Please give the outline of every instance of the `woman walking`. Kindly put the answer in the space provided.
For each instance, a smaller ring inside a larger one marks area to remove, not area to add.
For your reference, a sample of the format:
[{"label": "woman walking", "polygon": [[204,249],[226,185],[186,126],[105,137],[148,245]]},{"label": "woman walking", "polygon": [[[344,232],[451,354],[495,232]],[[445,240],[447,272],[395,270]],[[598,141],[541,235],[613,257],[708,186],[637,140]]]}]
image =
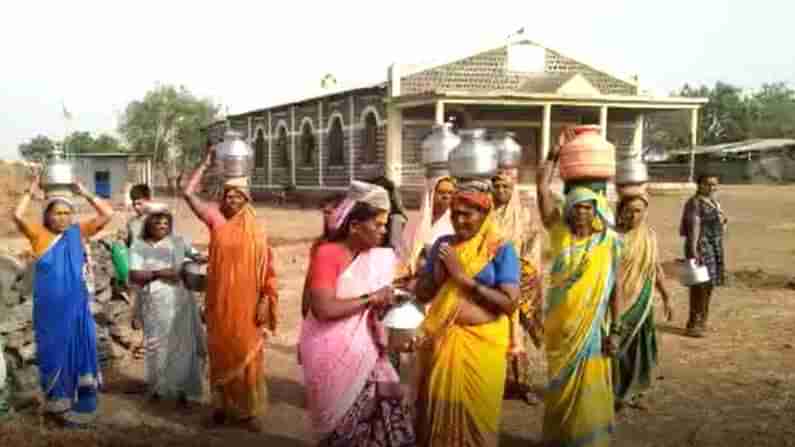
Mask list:
[{"label": "woman walking", "polygon": [[32,191],[38,189],[39,179],[37,174],[29,189],[23,196],[14,213],[14,222],[30,242],[35,259],[33,320],[41,387],[45,396],[45,411],[67,427],[83,426],[92,422],[96,413],[100,372],[98,367],[95,324],[89,307],[90,297],[86,282],[86,263],[85,240],[97,234],[111,219],[113,212],[111,205],[91,195],[80,183],[75,186],[77,194],[88,201],[97,212],[96,217],[74,224],[75,207],[70,200],[60,197],[50,198],[44,207],[43,224],[27,221],[24,216],[29,204]]},{"label": "woman walking", "polygon": [[543,336],[543,297],[541,257],[541,237],[540,230],[530,216],[529,210],[522,206],[516,183],[516,170],[507,170],[500,173],[492,179],[494,191],[495,219],[500,229],[516,250],[521,264],[520,293],[518,309],[511,317],[510,345],[508,352],[510,363],[510,371],[506,380],[505,398],[518,396],[528,404],[534,405],[539,402],[531,391],[530,370],[528,351],[525,335],[531,340],[536,349],[540,349]]},{"label": "woman walking", "polygon": [[619,273],[620,247],[618,236],[610,227],[610,217],[605,198],[584,187],[576,187],[567,193],[563,209],[558,208],[553,201],[550,183],[559,152],[558,146],[550,153],[551,159],[541,169],[537,178],[538,200],[542,220],[550,233],[551,248],[553,256],[544,322],[545,344],[548,366],[548,384],[544,399],[545,407],[543,430],[544,441],[551,446],[565,446],[572,445],[592,447],[609,445],[614,415],[614,405],[610,355],[614,354],[618,325],[612,327],[608,338],[607,321],[616,321],[619,315],[617,304],[620,300],[614,288]]},{"label": "woman walking", "polygon": [[361,182],[353,182],[346,202],[350,204],[338,217],[342,223],[331,239],[317,247],[312,256],[309,274],[309,312],[303,323],[299,347],[304,375],[308,408],[314,431],[320,440],[319,445],[346,447],[415,446],[415,438],[408,410],[403,403],[397,374],[385,355],[384,331],[378,318],[393,301],[392,287],[397,260],[392,248],[379,247],[385,235],[390,204],[387,192],[381,187]]},{"label": "woman walking", "polygon": [[141,288],[136,304],[141,310],[135,314],[141,316],[143,326],[146,350],[145,366],[147,382],[152,399],[157,400],[162,397],[176,398],[181,408],[187,408],[189,401],[199,401],[202,396],[202,380],[203,366],[202,359],[205,355],[204,336],[197,305],[192,295],[182,284],[181,273],[183,263],[196,255],[189,243],[180,236],[173,234],[173,216],[166,211],[147,215],[143,223],[143,231],[133,242],[130,255],[131,280]]},{"label": "woman walking", "polygon": [[205,203],[195,193],[204,172],[211,163],[213,154],[211,149],[204,161],[194,173],[182,193],[196,216],[207,225],[210,231],[210,239],[205,316],[207,328],[207,341],[210,365],[210,384],[213,396],[214,411],[210,423],[218,425],[230,421],[241,422],[251,431],[258,432],[263,430],[261,417],[267,408],[264,355],[266,337],[263,329],[275,331],[277,323],[277,294],[271,249],[263,226],[257,223],[247,184],[241,181],[226,181],[220,206]]},{"label": "woman walking", "polygon": [[655,289],[659,292],[664,304],[664,314],[668,321],[672,321],[673,313],[670,303],[670,295],[664,283],[664,275],[660,265],[656,233],[647,223],[649,200],[647,195],[622,196],[617,209],[618,229],[623,234],[623,245],[621,262],[622,282],[616,285],[621,289],[619,294],[623,299],[619,304],[620,317],[619,322],[620,338],[618,342],[618,352],[613,370],[613,381],[617,409],[626,404],[638,407],[636,400],[642,392],[649,388],[653,379],[652,372],[657,363],[657,343],[654,317],[653,294]]},{"label": "woman walking", "polygon": [[419,364],[417,414],[417,432],[419,445],[452,447],[497,446],[507,362],[506,355],[509,345],[510,317],[516,311],[519,294],[520,265],[514,246],[502,237],[494,218],[490,183],[482,181],[474,181],[460,186],[452,199],[451,218],[455,233],[438,239],[432,248],[417,290],[418,300],[431,303],[427,315],[420,329],[421,337],[416,343]]},{"label": "woman walking", "polygon": [[685,240],[684,247],[686,259],[695,261],[698,265],[706,265],[710,278],[708,282],[689,287],[689,317],[687,325],[687,334],[693,337],[704,337],[707,329],[711,299],[715,287],[722,286],[725,282],[725,254],[723,242],[724,233],[728,220],[717,198],[718,176],[711,174],[701,174],[697,180],[698,186],[697,193],[685,203],[680,228],[680,234]]}]

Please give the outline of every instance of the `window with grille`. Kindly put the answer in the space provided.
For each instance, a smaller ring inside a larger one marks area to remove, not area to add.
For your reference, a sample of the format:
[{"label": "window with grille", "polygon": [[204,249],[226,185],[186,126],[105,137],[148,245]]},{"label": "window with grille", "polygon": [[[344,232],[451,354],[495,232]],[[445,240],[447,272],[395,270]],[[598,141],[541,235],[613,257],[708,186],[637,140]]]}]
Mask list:
[{"label": "window with grille", "polygon": [[363,148],[364,152],[364,163],[369,164],[376,163],[377,159],[378,133],[378,125],[376,117],[374,113],[369,113],[365,119],[365,127],[364,131],[365,135]]},{"label": "window with grille", "polygon": [[305,123],[302,129],[301,138],[302,164],[305,165],[313,165],[314,161],[314,155],[316,142],[312,131],[311,124]]},{"label": "window with grille", "polygon": [[332,123],[329,135],[329,165],[333,166],[342,165],[344,164],[344,137],[341,119],[335,118]]},{"label": "window with grille", "polygon": [[262,129],[259,129],[257,132],[254,143],[255,157],[255,167],[260,168],[264,168],[266,164],[266,147],[264,134]]},{"label": "window with grille", "polygon": [[287,131],[285,127],[280,127],[278,133],[276,144],[276,148],[277,152],[281,155],[281,164],[286,167],[290,165],[290,149],[288,143]]}]

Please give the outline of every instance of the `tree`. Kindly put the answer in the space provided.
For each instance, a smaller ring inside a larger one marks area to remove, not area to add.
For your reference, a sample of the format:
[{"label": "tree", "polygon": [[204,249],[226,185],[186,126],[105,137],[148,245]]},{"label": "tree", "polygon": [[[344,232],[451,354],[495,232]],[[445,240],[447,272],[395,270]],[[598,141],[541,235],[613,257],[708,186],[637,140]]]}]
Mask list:
[{"label": "tree", "polygon": [[83,131],[75,131],[64,140],[64,150],[68,153],[72,154],[81,153],[88,153],[93,152],[95,141],[91,133]]},{"label": "tree", "polygon": [[774,83],[772,84],[765,84],[749,99],[753,102],[754,117],[752,127],[753,136],[759,138],[795,138],[795,92],[784,83]]},{"label": "tree", "polygon": [[42,162],[56,149],[56,142],[52,141],[49,137],[42,135],[38,135],[27,142],[20,144],[18,148],[19,153],[22,158],[28,161]]},{"label": "tree", "polygon": [[705,86],[694,88],[686,84],[680,91],[674,92],[674,96],[695,97],[705,97],[710,100],[701,110],[699,136],[702,144],[718,144],[743,140],[751,137],[754,112],[753,104],[749,101],[741,88],[718,81],[712,89]]},{"label": "tree", "polygon": [[108,134],[103,133],[98,136],[94,141],[92,152],[101,153],[113,153],[124,152],[126,151],[122,144],[120,140],[113,136]]},{"label": "tree", "polygon": [[127,106],[120,121],[119,132],[124,137],[132,151],[151,155],[156,164],[166,162],[160,166],[168,167],[176,162],[175,158],[196,159],[204,148],[206,139],[200,130],[215,120],[219,107],[210,100],[197,98],[184,87],[162,86],[158,85],[147,93],[142,100],[134,101]]}]

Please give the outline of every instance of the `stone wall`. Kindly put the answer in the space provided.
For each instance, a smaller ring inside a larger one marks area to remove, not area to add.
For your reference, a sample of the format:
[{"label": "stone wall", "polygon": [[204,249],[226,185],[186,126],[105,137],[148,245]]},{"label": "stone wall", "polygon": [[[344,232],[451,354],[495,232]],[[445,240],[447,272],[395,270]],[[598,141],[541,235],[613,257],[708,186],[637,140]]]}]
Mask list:
[{"label": "stone wall", "polygon": [[[5,254],[0,256],[0,335],[4,340],[5,350],[4,355],[8,368],[11,385],[19,396],[28,396],[39,390],[39,383],[33,327],[32,270],[32,259],[17,255]],[[132,350],[140,343],[142,335],[131,329],[132,304],[128,295],[115,285],[114,274],[109,250],[102,241],[92,241],[90,245],[91,255],[94,262],[94,291],[90,306],[96,323],[97,345],[100,363],[103,369],[130,355]]]}]

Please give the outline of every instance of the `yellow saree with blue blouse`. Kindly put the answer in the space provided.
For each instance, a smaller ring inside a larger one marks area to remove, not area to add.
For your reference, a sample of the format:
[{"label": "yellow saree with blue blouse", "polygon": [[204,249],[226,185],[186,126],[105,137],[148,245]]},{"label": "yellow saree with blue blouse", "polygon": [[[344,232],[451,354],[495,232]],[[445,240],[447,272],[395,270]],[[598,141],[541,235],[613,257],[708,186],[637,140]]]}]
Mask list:
[{"label": "yellow saree with blue blouse", "polygon": [[[448,280],[441,288],[434,299],[421,329],[426,341],[418,349],[419,372],[417,433],[418,445],[426,447],[484,447],[497,445],[507,364],[506,353],[509,343],[509,318],[504,315],[489,323],[477,325],[462,325],[455,323],[460,301],[469,298],[453,281]],[[518,284],[519,276],[518,258],[512,244],[503,242],[491,214],[475,237],[452,247],[459,257],[466,274],[491,287],[506,283]],[[440,240],[431,251],[431,259],[435,258]]]}]

